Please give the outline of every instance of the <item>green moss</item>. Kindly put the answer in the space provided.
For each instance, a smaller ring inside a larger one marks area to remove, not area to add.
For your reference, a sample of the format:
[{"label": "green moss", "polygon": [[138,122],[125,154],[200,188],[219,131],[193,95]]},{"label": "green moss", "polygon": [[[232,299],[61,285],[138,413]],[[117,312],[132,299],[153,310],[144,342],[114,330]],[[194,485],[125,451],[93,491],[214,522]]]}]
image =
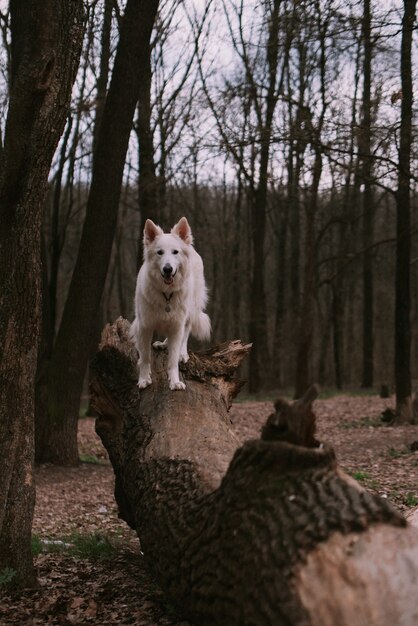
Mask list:
[{"label": "green moss", "polygon": [[0,571],[0,588],[2,587],[6,587],[13,579],[17,574],[17,572],[13,569],[9,567],[6,567],[1,570]]},{"label": "green moss", "polygon": [[80,454],[79,457],[81,462],[84,463],[94,464],[101,465],[105,464],[105,461],[104,461],[98,457],[92,454]]},{"label": "green moss", "polygon": [[80,558],[85,558],[95,560],[110,558],[115,553],[115,546],[106,536],[99,533],[97,533],[90,535],[73,535],[71,540],[74,546],[71,550],[72,554]]},{"label": "green moss", "polygon": [[418,496],[417,496],[414,494],[407,494],[407,496],[405,498],[405,504],[408,506],[413,507],[417,505],[418,505]]},{"label": "green moss", "polygon": [[390,447],[387,452],[388,456],[392,458],[399,458],[411,454],[411,451],[406,448],[402,450],[398,450],[392,447]]},{"label": "green moss", "polygon": [[43,539],[35,535],[32,538],[32,551],[35,556],[41,552],[48,553],[63,553],[80,558],[92,560],[110,559],[116,550],[116,544],[105,536],[99,533],[89,534],[81,534],[75,533],[69,536],[58,538],[47,538]]},{"label": "green moss", "polygon": [[366,472],[358,471],[354,471],[356,472],[350,472],[351,476],[356,480],[360,482],[363,482],[371,479],[370,475]]},{"label": "green moss", "polygon": [[39,554],[43,551],[43,545],[41,539],[38,535],[34,534],[33,533],[31,540],[31,549],[33,556],[37,556]]}]

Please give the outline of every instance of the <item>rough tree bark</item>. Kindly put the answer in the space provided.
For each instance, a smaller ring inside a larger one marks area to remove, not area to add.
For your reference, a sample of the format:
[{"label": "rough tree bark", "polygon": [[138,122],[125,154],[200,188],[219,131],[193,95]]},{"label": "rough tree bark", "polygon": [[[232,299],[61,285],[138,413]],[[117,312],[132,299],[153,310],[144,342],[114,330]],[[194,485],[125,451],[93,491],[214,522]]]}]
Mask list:
[{"label": "rough tree bark", "polygon": [[402,24],[401,61],[401,82],[402,88],[398,178],[398,188],[396,196],[397,227],[396,234],[395,306],[395,365],[396,403],[396,423],[406,423],[414,421],[412,406],[410,357],[411,347],[411,329],[410,310],[411,304],[410,281],[411,234],[410,197],[412,126],[413,95],[411,51],[416,8],[416,0],[404,0],[404,12]]},{"label": "rough tree bark", "polygon": [[112,16],[114,4],[114,0],[105,0],[103,8],[103,21],[101,35],[100,67],[96,85],[96,101],[95,120],[93,132],[93,156],[96,151],[98,142],[101,123],[103,116],[106,100],[107,90],[110,71],[111,47]]},{"label": "rough tree bark", "polygon": [[143,551],[152,570],[171,599],[185,616],[200,625],[233,625],[351,626],[413,624],[418,617],[415,592],[418,581],[418,534],[387,502],[365,491],[338,468],[332,448],[318,444],[314,436],[315,420],[311,407],[317,393],[314,387],[293,405],[279,399],[258,440],[248,441],[241,448],[229,427],[227,409],[239,386],[233,374],[249,347],[235,341],[198,356],[193,354],[183,371],[187,386],[185,392],[169,392],[163,354],[154,355],[154,384],[140,393],[136,385],[136,352],[128,338],[129,323],[121,319],[104,330],[101,347],[93,365],[92,396],[100,416],[95,426],[109,452],[116,476],[116,497],[121,515],[139,535]]},{"label": "rough tree bark", "polygon": [[28,585],[34,582],[30,540],[34,500],[33,469],[34,443],[34,389],[40,320],[41,280],[41,215],[47,189],[49,168],[56,146],[63,130],[69,106],[71,92],[80,56],[83,27],[83,6],[81,0],[42,0],[12,0],[10,4],[12,23],[12,78],[4,145],[0,158],[0,572],[7,568],[14,585]]},{"label": "rough tree bark", "polygon": [[362,35],[364,43],[363,79],[362,121],[359,130],[359,147],[361,166],[361,178],[364,186],[363,197],[363,337],[362,388],[369,388],[373,386],[374,368],[374,289],[373,256],[372,248],[374,227],[373,222],[374,204],[372,182],[373,157],[372,152],[372,132],[371,128],[372,118],[371,112],[372,108],[371,88],[372,82],[372,68],[373,44],[371,35],[372,21],[371,4],[370,0],[364,0],[363,7]]}]

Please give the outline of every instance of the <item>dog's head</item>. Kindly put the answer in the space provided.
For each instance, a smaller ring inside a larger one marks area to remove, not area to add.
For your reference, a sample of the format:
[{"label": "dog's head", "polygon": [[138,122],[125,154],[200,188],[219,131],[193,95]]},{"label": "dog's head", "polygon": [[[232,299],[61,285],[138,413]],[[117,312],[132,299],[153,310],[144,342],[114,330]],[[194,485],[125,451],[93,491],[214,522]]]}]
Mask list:
[{"label": "dog's head", "polygon": [[162,281],[162,286],[173,287],[177,284],[180,284],[187,271],[187,262],[189,254],[190,246],[193,242],[193,239],[190,227],[186,218],[182,217],[176,225],[172,228],[170,233],[164,233],[162,229],[151,220],[147,218],[144,229],[144,259],[150,266],[151,271],[155,278]]}]

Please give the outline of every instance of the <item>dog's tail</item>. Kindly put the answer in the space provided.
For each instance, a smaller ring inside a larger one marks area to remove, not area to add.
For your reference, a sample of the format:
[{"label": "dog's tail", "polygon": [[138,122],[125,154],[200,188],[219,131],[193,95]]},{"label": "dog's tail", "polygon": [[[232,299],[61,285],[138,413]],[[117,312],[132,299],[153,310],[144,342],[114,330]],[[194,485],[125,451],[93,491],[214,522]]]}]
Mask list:
[{"label": "dog's tail", "polygon": [[203,341],[209,339],[211,334],[211,324],[209,316],[205,312],[200,311],[197,316],[192,319],[191,330],[192,335],[198,339]]}]

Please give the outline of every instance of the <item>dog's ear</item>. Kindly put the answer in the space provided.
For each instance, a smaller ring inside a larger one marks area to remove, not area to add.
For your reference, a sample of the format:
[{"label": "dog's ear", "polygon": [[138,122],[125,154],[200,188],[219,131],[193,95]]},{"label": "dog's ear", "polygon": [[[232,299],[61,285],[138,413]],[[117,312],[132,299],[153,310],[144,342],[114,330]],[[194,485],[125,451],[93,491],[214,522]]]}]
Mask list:
[{"label": "dog's ear", "polygon": [[144,235],[143,240],[144,242],[144,246],[151,244],[157,236],[163,234],[163,230],[158,226],[151,220],[147,219],[145,223],[144,230]]},{"label": "dog's ear", "polygon": [[190,226],[186,218],[182,217],[176,225],[171,229],[171,233],[172,233],[180,237],[185,243],[189,244],[193,244],[193,238]]}]

